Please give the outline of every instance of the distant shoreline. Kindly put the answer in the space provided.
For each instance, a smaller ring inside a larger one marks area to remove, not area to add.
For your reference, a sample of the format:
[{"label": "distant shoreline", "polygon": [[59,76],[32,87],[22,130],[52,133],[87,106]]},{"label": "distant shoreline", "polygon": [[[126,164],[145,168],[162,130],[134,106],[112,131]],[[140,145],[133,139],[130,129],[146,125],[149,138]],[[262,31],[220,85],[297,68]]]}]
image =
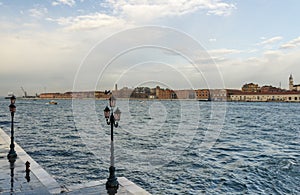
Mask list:
[{"label": "distant shoreline", "polygon": [[[298,103],[300,102],[290,101],[277,101],[279,100],[273,101],[272,100],[266,101],[236,101],[232,100],[222,101],[218,101],[198,99],[160,99],[142,98],[116,98],[119,100],[141,101],[190,101],[209,102],[241,102],[245,103],[249,102],[258,103]],[[41,100],[49,100],[47,101],[56,100],[108,100],[108,98],[37,98],[29,98],[17,97],[17,99],[22,100],[34,100],[32,101]],[[6,98],[2,96],[1,98],[4,100]]]}]

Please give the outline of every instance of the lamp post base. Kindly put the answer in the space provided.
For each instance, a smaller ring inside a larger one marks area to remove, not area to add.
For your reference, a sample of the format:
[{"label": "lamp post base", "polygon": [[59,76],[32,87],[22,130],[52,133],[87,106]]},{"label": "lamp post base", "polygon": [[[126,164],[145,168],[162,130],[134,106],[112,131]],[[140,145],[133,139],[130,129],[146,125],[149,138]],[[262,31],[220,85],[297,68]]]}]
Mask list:
[{"label": "lamp post base", "polygon": [[116,194],[119,186],[119,184],[116,177],[115,176],[115,167],[111,166],[110,165],[109,172],[110,172],[108,180],[106,183],[106,189],[109,195],[111,195]]},{"label": "lamp post base", "polygon": [[16,161],[17,155],[15,151],[10,151],[8,155],[7,156],[7,157],[10,163],[11,162],[12,163]]}]

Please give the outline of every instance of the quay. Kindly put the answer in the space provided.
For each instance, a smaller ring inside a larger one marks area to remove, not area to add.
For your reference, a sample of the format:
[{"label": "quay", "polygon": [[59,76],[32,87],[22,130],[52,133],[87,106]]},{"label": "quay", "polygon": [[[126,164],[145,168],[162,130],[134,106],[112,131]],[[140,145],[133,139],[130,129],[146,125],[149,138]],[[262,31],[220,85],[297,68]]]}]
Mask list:
[{"label": "quay", "polygon": [[[93,195],[103,195],[107,194],[105,186],[106,180],[94,181],[88,183],[75,185],[76,186],[65,186],[61,185],[48,173],[33,159],[15,142],[15,150],[18,156],[14,163],[10,163],[7,158],[7,155],[9,151],[10,138],[0,127],[0,194],[15,194],[19,195],[23,194],[30,195],[64,194],[71,195],[82,195],[80,194]],[[149,195],[151,194],[124,177],[118,177],[119,185],[120,185],[118,191],[116,195]],[[30,171],[26,171],[26,162],[30,162]]]}]

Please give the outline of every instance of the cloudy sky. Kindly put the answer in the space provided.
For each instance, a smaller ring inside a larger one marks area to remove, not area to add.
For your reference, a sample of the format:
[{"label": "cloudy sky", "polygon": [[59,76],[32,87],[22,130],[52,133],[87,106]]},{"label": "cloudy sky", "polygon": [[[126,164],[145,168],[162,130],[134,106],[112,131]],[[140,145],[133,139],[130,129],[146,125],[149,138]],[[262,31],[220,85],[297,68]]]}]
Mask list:
[{"label": "cloudy sky", "polygon": [[264,0],[253,0],[249,1],[239,0],[151,0],[105,0],[101,1],[91,0],[0,0],[0,96],[5,96],[9,92],[13,92],[18,95],[22,95],[21,86],[31,94],[45,92],[61,92],[75,90],[110,89],[117,83],[119,87],[127,86],[132,87],[140,85],[155,85],[159,84],[174,88],[240,88],[245,82],[253,82],[263,85],[281,86],[287,89],[289,73],[292,73],[296,84],[300,82],[300,27],[299,23],[300,13],[300,1],[296,0],[283,1],[279,0],[268,1]]}]

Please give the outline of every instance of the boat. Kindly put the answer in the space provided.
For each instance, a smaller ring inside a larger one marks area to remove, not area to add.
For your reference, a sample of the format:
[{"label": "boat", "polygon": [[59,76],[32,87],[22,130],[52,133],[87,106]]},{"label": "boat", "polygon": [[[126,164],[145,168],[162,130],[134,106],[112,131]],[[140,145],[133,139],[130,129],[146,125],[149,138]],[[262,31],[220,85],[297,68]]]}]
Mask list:
[{"label": "boat", "polygon": [[53,105],[57,105],[59,103],[57,102],[53,100],[52,100],[47,104]]},{"label": "boat", "polygon": [[13,92],[9,92],[7,96],[6,95],[5,99],[9,99],[13,96],[14,96]]}]

